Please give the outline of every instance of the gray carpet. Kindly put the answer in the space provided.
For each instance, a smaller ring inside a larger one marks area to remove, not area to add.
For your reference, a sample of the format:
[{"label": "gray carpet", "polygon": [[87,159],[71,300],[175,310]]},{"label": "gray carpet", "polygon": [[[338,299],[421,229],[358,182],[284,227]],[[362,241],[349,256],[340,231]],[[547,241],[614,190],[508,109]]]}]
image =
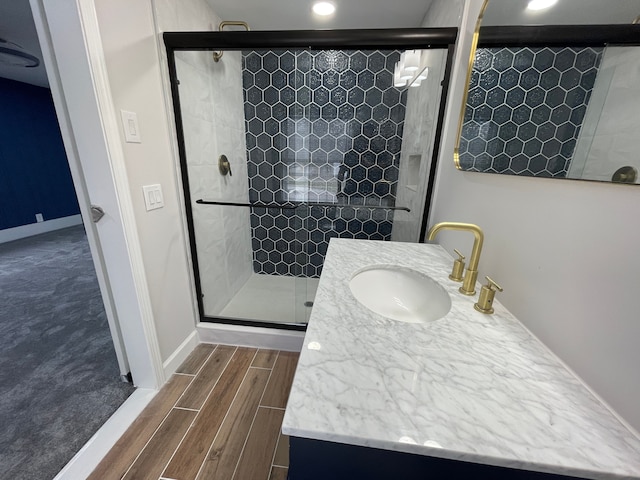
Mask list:
[{"label": "gray carpet", "polygon": [[133,391],[134,387],[121,381],[113,346],[83,226],[78,226],[0,245],[0,479],[52,479]]}]

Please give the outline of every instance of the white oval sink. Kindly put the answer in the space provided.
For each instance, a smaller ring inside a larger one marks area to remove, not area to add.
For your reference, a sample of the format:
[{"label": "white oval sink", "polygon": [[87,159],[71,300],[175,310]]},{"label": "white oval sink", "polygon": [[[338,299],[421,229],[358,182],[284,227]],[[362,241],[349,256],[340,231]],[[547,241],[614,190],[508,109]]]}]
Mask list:
[{"label": "white oval sink", "polygon": [[437,282],[428,276],[409,268],[391,265],[377,265],[363,269],[354,275],[349,284],[350,289],[355,298],[368,309],[385,317],[400,321],[412,323],[421,323],[436,320],[443,317],[451,310],[451,299],[447,291]]}]

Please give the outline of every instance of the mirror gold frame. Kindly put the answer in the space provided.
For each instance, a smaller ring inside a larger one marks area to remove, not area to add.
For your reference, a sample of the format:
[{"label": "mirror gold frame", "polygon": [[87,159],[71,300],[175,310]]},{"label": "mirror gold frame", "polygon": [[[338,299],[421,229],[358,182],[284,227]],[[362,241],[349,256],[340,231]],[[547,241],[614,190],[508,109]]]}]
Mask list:
[{"label": "mirror gold frame", "polygon": [[459,117],[456,140],[456,144],[454,148],[454,163],[457,169],[462,171],[459,160],[459,152],[465,113],[469,89],[468,87],[470,83],[480,31],[483,18],[489,3],[489,0],[485,0],[480,10],[476,23],[472,40],[467,69],[464,92],[461,102]]}]

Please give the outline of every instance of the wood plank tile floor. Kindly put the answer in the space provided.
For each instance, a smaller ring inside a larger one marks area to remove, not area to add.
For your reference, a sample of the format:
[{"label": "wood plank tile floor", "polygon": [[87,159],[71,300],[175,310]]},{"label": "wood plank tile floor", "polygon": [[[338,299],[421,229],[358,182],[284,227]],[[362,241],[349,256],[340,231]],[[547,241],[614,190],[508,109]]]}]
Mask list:
[{"label": "wood plank tile floor", "polygon": [[288,468],[288,438],[280,433],[283,416],[298,358],[298,353],[219,345],[200,344],[144,410],[96,468],[89,478],[93,480],[126,479],[217,480],[286,480]]}]

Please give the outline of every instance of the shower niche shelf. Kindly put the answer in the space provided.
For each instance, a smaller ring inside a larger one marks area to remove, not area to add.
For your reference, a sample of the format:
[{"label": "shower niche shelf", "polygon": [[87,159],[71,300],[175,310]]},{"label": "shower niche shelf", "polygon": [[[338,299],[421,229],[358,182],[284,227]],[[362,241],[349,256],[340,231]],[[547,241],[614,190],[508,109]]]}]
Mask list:
[{"label": "shower niche shelf", "polygon": [[408,171],[406,188],[416,193],[418,186],[415,180],[419,178],[421,159],[421,155],[417,155],[409,155],[408,160]]}]

